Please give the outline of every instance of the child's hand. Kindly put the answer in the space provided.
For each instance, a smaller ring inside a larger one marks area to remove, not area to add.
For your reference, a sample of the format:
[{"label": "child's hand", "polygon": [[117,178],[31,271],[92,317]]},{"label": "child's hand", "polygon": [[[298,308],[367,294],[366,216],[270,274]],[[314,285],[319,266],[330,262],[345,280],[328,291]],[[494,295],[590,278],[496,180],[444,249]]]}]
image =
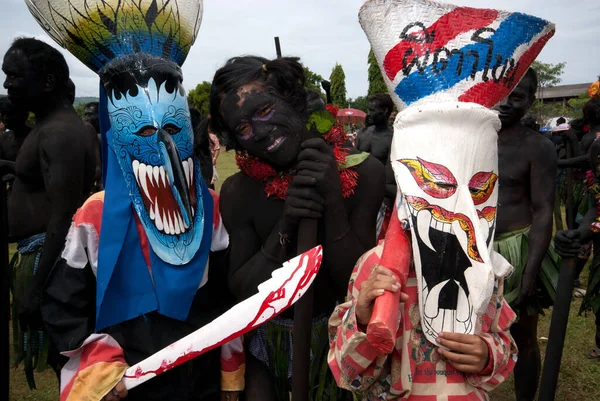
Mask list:
[{"label": "child's hand", "polygon": [[[374,302],[376,298],[384,294],[385,290],[392,292],[396,292],[400,290],[400,285],[392,271],[382,266],[375,265],[370,274],[369,278],[362,283],[356,305],[355,312],[358,325],[365,326],[369,324],[373,310]],[[409,296],[401,292],[400,299],[401,302],[406,302]]]},{"label": "child's hand", "polygon": [[486,342],[480,336],[467,334],[451,333],[440,333],[438,337],[437,342],[449,350],[438,348],[438,353],[449,363],[456,369],[464,373],[480,373],[487,365],[489,361],[489,350]]}]

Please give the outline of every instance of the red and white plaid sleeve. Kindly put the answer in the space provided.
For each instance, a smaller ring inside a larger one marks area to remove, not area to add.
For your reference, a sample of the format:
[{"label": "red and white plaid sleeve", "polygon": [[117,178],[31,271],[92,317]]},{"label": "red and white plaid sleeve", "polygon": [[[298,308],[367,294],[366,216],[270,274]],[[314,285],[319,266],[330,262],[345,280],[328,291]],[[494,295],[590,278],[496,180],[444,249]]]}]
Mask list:
[{"label": "red and white plaid sleeve", "polygon": [[358,327],[355,312],[355,306],[361,284],[370,275],[370,266],[373,266],[373,258],[379,259],[382,251],[382,245],[364,254],[356,265],[351,275],[348,292],[348,301],[336,307],[329,321],[330,348],[328,356],[328,363],[339,387],[356,392],[363,392],[373,384],[381,375],[388,356],[378,357],[375,349],[368,341],[364,332]]}]

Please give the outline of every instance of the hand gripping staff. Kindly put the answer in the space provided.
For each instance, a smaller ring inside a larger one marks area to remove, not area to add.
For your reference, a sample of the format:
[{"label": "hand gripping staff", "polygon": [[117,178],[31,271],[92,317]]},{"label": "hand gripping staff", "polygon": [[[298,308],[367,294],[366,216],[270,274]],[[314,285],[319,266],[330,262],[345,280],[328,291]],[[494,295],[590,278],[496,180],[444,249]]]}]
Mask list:
[{"label": "hand gripping staff", "polygon": [[392,352],[396,341],[396,333],[398,329],[399,321],[399,313],[400,291],[404,290],[409,272],[412,253],[410,241],[405,233],[397,214],[396,210],[394,209],[388,230],[385,237],[385,241],[382,256],[380,261],[380,265],[389,269],[394,273],[401,285],[401,290],[395,293],[387,291],[375,300],[373,313],[367,329],[367,339],[377,350],[380,355],[385,355]]}]

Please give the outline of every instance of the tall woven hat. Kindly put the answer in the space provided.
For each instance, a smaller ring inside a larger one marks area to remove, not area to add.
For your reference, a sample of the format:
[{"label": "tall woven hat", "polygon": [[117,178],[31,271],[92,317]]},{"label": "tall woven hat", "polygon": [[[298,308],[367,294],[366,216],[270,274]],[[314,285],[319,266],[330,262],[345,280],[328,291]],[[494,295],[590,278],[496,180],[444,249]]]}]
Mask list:
[{"label": "tall woven hat", "polygon": [[359,20],[371,44],[389,90],[400,110],[410,106],[434,102],[456,101],[477,103],[487,107],[493,107],[509,94],[518,83],[554,32],[554,25],[542,19],[521,13],[463,7],[424,0],[369,0],[362,7],[359,14]]},{"label": "tall woven hat", "polygon": [[196,38],[201,22],[204,2],[196,0],[180,0],[176,1],[162,0],[25,0],[30,11],[42,28],[61,46],[68,50],[96,73],[109,62],[117,57],[141,53],[158,56],[176,63],[181,66],[185,60],[190,49]]}]

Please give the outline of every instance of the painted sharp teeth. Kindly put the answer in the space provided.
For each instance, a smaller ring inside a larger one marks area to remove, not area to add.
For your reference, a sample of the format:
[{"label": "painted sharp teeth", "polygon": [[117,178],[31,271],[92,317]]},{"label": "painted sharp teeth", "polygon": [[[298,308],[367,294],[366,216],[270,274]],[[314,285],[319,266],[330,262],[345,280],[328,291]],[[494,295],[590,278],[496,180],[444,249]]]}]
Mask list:
[{"label": "painted sharp teeth", "polygon": [[189,175],[188,162],[187,160],[182,162],[183,169],[185,174],[186,180],[187,185],[189,186],[190,179]]},{"label": "painted sharp teeth", "polygon": [[147,165],[146,167],[147,173],[147,177],[150,184],[150,185],[154,186],[154,183],[152,179],[153,173],[153,166]]},{"label": "painted sharp teeth", "polygon": [[159,186],[159,168],[158,166],[154,166],[153,168],[153,172],[154,184],[155,186]]},{"label": "painted sharp teeth", "polygon": [[133,167],[134,175],[138,181],[138,186],[139,184],[138,173],[140,162],[137,160],[133,160],[132,167]]},{"label": "painted sharp teeth", "polygon": [[175,230],[172,218],[170,212],[167,212],[167,216],[168,220],[169,228],[171,234],[175,234]]},{"label": "painted sharp teeth", "polygon": [[174,215],[174,224],[175,234],[179,235],[182,231],[179,224],[178,214],[180,213],[174,212],[173,217]]},{"label": "painted sharp teeth", "polygon": [[151,220],[154,220],[155,218],[154,209],[153,205],[150,205],[149,210],[149,215]]},{"label": "painted sharp teeth", "polygon": [[417,216],[417,221],[418,233],[423,243],[430,249],[435,252],[435,249],[432,244],[429,236],[430,234],[430,228],[432,224],[432,217],[429,211],[424,210],[419,212]]},{"label": "painted sharp teeth", "polygon": [[164,228],[164,232],[169,235],[172,233],[169,224],[169,219],[170,217],[168,213],[163,208],[162,213]]},{"label": "painted sharp teeth", "polygon": [[166,187],[166,177],[165,179],[166,174],[163,166],[160,166],[159,169],[160,175],[162,182],[162,186],[165,187]]},{"label": "painted sharp teeth", "polygon": [[192,210],[192,217],[196,216],[195,215],[195,209],[194,208],[190,209]]},{"label": "painted sharp teeth", "polygon": [[139,173],[139,184],[142,188],[144,193],[148,199],[150,199],[150,195],[148,189],[148,183],[146,178],[147,172],[148,171],[145,165],[144,164],[140,164]]},{"label": "painted sharp teeth", "polygon": [[188,162],[189,175],[190,179],[188,184],[190,188],[191,186],[193,181],[194,171],[194,163],[192,158],[190,158],[189,157]]},{"label": "painted sharp teeth", "polygon": [[182,232],[183,232],[189,228],[189,226],[184,222],[182,217],[181,214],[178,214],[179,225],[180,225]]},{"label": "painted sharp teeth", "polygon": [[155,206],[155,224],[158,229],[162,231],[164,227],[162,217],[161,219],[161,215],[158,203],[158,198],[156,198],[154,206]]}]

